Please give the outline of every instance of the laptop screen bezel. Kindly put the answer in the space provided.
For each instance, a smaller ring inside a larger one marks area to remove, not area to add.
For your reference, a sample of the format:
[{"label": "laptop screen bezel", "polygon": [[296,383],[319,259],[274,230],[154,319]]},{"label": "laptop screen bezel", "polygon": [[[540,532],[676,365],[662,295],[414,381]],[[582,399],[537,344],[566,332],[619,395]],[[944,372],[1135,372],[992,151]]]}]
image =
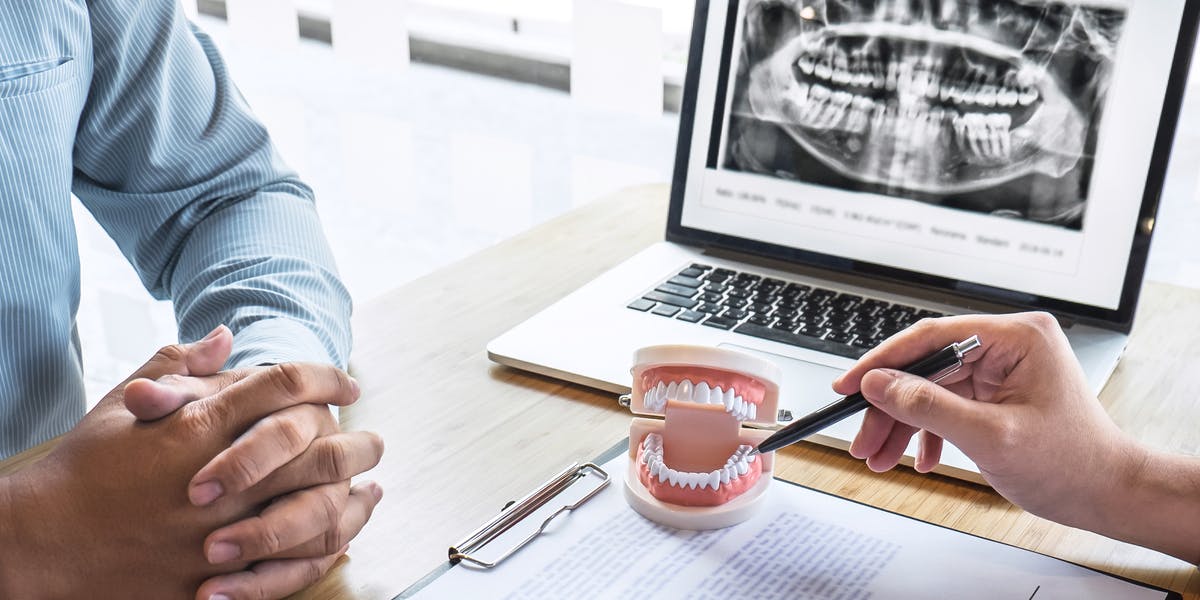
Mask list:
[{"label": "laptop screen bezel", "polygon": [[[703,68],[705,40],[711,5],[720,10],[720,3],[697,0],[680,113],[679,132],[666,232],[667,241],[712,249],[728,250],[836,272],[884,280],[951,294],[966,300],[978,300],[1012,307],[1018,310],[1044,310],[1075,321],[1125,332],[1130,331],[1142,286],[1154,227],[1182,105],[1200,18],[1200,0],[1186,0],[1152,156],[1128,262],[1119,306],[1115,310],[1086,304],[1005,290],[930,274],[804,250],[682,226],[682,220],[700,77]],[[723,44],[719,77],[723,91],[729,78],[732,26],[727,26]],[[740,0],[728,0],[729,24],[737,19]],[[715,120],[725,117],[717,110]],[[719,128],[719,123],[705,125]]]}]

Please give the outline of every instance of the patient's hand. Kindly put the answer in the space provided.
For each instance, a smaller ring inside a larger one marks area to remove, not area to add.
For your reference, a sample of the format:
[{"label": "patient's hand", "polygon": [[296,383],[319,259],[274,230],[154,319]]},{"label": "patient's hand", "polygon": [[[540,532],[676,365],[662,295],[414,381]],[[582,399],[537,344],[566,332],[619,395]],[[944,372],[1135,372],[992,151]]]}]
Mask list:
[{"label": "patient's hand", "polygon": [[[383,449],[376,435],[339,433],[324,404],[347,405],[357,399],[358,388],[347,375],[331,367],[290,365],[216,374],[228,356],[232,335],[224,327],[197,345],[165,347],[124,385],[113,391],[67,435],[46,459],[0,481],[0,548],[0,597],[112,596],[165,598],[280,597],[304,587],[327,570],[366,521],[382,492],[372,483],[349,488],[348,478],[376,465]],[[221,482],[222,493],[214,499],[209,481]]]}]

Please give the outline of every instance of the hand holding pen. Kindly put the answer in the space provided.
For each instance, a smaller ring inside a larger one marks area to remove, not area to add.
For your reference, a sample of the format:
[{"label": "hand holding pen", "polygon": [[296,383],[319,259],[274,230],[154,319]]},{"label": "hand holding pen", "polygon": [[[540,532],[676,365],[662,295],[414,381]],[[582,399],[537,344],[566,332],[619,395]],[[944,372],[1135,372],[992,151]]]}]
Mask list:
[{"label": "hand holding pen", "polygon": [[[801,418],[767,438],[756,449],[757,453],[769,452],[790,445],[839,422],[869,407],[867,399],[860,392],[845,397]],[[973,336],[963,341],[950,345],[939,351],[901,369],[901,371],[937,382],[956,372],[962,367],[964,356],[982,346],[977,336]]]}]

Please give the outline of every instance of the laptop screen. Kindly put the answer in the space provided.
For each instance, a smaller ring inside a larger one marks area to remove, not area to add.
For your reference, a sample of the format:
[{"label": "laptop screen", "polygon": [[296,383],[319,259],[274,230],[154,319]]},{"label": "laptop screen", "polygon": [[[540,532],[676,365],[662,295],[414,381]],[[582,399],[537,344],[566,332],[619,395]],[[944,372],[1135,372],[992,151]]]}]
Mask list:
[{"label": "laptop screen", "polygon": [[700,3],[697,11],[668,237],[931,286],[963,294],[1120,324],[1131,320],[1188,67],[1196,24],[1196,5],[1185,0],[1090,1],[735,0]]}]

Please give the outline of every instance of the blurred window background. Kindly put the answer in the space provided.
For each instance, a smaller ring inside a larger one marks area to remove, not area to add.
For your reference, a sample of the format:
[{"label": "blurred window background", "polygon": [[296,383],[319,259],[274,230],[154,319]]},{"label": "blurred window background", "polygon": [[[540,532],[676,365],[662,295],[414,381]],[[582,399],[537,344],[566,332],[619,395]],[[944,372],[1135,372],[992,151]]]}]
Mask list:
[{"label": "blurred window background", "polygon": [[[181,0],[188,16],[218,43],[244,96],[269,129],[284,158],[317,191],[318,209],[348,288],[359,305],[432,270],[483,249],[582,204],[631,186],[671,181],[680,98],[694,3],[684,0]],[[96,401],[162,345],[175,342],[175,322],[170,303],[152,301],[120,253],[86,211],[76,204],[84,278],[79,318],[90,402]],[[1195,195],[1200,133],[1193,80],[1168,178],[1148,278],[1200,288],[1200,245],[1189,242],[1188,232],[1200,229],[1200,206]]]}]

